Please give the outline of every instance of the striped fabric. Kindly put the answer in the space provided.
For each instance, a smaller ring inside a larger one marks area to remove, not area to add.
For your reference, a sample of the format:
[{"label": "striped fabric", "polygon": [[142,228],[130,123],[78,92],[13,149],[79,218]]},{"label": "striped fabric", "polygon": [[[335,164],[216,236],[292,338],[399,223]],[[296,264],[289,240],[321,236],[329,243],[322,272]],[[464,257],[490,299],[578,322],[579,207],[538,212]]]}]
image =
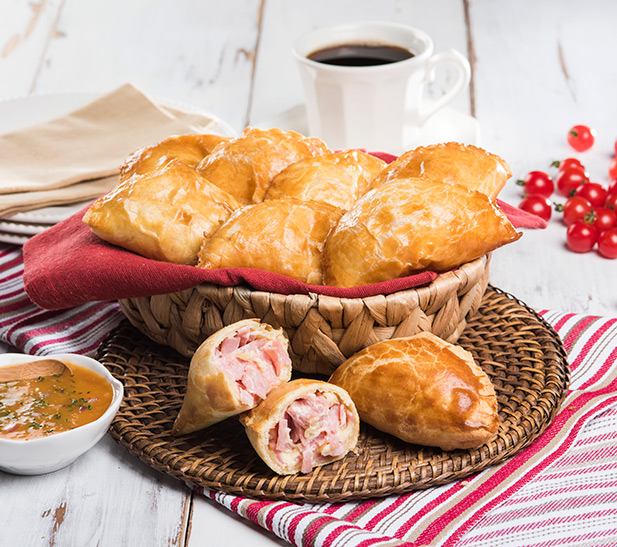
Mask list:
[{"label": "striped fabric", "polygon": [[86,304],[77,308],[60,311],[49,311],[41,309],[31,302],[24,290],[23,277],[24,268],[21,247],[0,244],[0,340],[22,352],[34,355],[43,355],[63,353],[75,353],[91,355],[111,330],[117,326],[123,317],[117,304],[108,302]]},{"label": "striped fabric", "polygon": [[[567,398],[555,421],[533,445],[507,461],[466,479],[406,495],[342,504],[300,504],[254,500],[198,488],[202,494],[297,546],[350,547],[422,545],[457,546],[544,547],[570,545],[594,547],[617,545],[617,317],[600,317],[542,310],[540,314],[555,328],[564,342],[572,369],[572,381]],[[0,339],[28,353],[41,354],[64,352],[92,353],[108,332],[118,324],[121,315],[116,304],[98,303],[58,312],[50,312],[37,308],[25,295],[22,282],[23,264],[20,248],[0,245]]]}]

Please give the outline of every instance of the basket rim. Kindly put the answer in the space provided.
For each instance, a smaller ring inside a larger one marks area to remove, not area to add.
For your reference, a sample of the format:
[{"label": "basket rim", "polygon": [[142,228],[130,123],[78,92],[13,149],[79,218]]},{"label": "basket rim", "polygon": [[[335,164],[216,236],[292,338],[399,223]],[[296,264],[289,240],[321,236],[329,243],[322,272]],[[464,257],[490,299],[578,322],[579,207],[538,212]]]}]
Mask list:
[{"label": "basket rim", "polygon": [[439,290],[450,285],[458,279],[462,282],[466,275],[471,277],[477,271],[479,276],[484,270],[490,261],[491,253],[487,254],[464,264],[452,270],[438,273],[436,278],[426,283],[420,285],[386,293],[382,293],[356,297],[342,296],[334,296],[312,291],[293,293],[267,291],[255,288],[245,283],[233,285],[222,285],[210,282],[205,282],[174,292],[154,294],[146,296],[137,296],[118,299],[120,304],[158,297],[177,295],[186,295],[199,288],[208,288],[228,292],[236,290],[246,291],[255,294],[261,294],[276,295],[282,298],[291,297],[303,297],[313,300],[326,299],[337,300],[354,300],[363,301],[380,300],[386,297],[392,297],[420,291],[433,290]]}]

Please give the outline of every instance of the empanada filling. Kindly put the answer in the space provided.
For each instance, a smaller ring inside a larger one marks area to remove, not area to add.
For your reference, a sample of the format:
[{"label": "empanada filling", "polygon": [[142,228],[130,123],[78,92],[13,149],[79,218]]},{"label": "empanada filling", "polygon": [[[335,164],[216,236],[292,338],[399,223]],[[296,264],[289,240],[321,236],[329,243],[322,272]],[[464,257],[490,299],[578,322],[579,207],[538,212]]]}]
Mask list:
[{"label": "empanada filling", "polygon": [[348,443],[349,435],[346,430],[352,427],[354,418],[334,393],[317,391],[292,402],[287,408],[282,418],[270,431],[269,446],[282,464],[290,468],[296,468],[300,463],[301,473],[308,473],[316,465],[322,465],[346,453],[349,449]]},{"label": "empanada filling", "polygon": [[215,366],[236,384],[240,401],[244,404],[254,406],[264,398],[272,388],[279,384],[285,365],[290,364],[290,358],[285,348],[278,341],[262,337],[258,337],[258,333],[248,327],[243,327],[230,336],[225,338],[215,351]]}]

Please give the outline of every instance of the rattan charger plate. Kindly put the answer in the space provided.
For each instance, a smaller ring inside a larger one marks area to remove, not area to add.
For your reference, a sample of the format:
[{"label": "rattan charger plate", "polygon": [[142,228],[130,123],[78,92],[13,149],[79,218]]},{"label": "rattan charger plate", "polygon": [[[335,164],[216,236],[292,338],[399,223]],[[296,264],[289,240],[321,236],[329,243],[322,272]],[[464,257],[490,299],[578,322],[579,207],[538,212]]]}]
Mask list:
[{"label": "rattan charger plate", "polygon": [[457,343],[473,353],[475,360],[489,375],[496,389],[502,425],[498,434],[491,442],[477,449],[449,451],[406,444],[363,423],[361,430],[357,454],[350,453],[342,460],[314,470],[307,475],[278,476],[269,469],[254,452],[238,419],[230,419],[202,431],[178,438],[172,437],[170,431],[183,399],[189,360],[170,348],[156,344],[126,321],[114,331],[101,347],[97,356],[125,386],[125,399],[109,431],[117,441],[150,466],[189,484],[255,498],[317,502],[339,502],[398,494],[457,480],[503,461],[531,444],[554,419],[569,384],[569,370],[563,345],[551,326],[523,303],[495,288],[488,286],[481,307],[469,323]]}]

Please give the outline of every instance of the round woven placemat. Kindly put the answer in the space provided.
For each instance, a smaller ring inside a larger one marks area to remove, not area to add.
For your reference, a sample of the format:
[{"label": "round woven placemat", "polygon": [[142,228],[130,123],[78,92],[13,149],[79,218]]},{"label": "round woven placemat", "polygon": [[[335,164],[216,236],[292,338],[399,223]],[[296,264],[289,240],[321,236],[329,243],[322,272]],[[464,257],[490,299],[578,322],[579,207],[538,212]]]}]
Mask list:
[{"label": "round woven placemat", "polygon": [[178,438],[172,437],[170,431],[183,400],[189,361],[169,347],[158,345],[126,322],[113,332],[99,350],[98,357],[125,386],[125,398],[110,430],[116,440],[150,466],[190,484],[250,497],[294,501],[337,502],[396,494],[440,484],[459,479],[502,461],[523,449],[536,439],[554,419],[568,386],[569,370],[563,346],[553,328],[523,303],[495,288],[489,286],[479,310],[467,326],[457,343],[473,353],[475,360],[489,375],[496,389],[502,425],[498,434],[491,442],[477,449],[446,451],[409,444],[362,424],[357,454],[350,453],[342,460],[316,469],[307,475],[278,476],[269,469],[255,453],[237,419],[232,418],[202,431]]}]

